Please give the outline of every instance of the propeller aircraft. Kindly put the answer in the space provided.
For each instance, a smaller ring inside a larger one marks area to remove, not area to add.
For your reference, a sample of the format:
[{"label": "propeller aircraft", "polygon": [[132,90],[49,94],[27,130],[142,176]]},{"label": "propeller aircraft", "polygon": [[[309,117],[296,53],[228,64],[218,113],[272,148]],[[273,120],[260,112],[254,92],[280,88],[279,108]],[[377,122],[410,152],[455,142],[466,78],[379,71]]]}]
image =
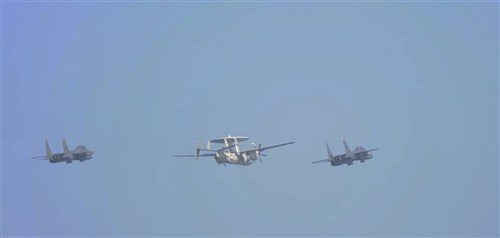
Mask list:
[{"label": "propeller aircraft", "polygon": [[[193,157],[197,159],[200,157],[214,157],[218,165],[224,164],[249,165],[253,163],[258,160],[262,162],[261,156],[265,156],[267,155],[260,153],[268,149],[292,144],[295,142],[290,142],[271,146],[263,147],[259,144],[252,143],[253,148],[248,150],[242,150],[240,146],[240,142],[248,140],[248,137],[238,136],[233,136],[229,135],[229,136],[222,138],[210,140],[207,144],[207,148],[205,149],[200,148],[200,144],[198,143],[195,150],[195,154],[179,155],[174,155],[174,157]],[[219,149],[212,149],[212,144],[223,144],[223,147]]]}]

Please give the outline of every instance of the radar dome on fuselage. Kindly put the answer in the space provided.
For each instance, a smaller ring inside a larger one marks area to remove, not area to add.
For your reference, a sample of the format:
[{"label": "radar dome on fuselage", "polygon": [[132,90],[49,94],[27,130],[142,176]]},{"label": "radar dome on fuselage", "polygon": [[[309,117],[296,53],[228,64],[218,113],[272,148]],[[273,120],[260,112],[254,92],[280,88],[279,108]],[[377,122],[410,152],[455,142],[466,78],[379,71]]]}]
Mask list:
[{"label": "radar dome on fuselage", "polygon": [[221,143],[223,144],[226,140],[229,143],[233,143],[238,142],[245,141],[249,139],[248,137],[238,136],[227,136],[229,137],[220,138],[212,140],[210,140],[210,143]]}]

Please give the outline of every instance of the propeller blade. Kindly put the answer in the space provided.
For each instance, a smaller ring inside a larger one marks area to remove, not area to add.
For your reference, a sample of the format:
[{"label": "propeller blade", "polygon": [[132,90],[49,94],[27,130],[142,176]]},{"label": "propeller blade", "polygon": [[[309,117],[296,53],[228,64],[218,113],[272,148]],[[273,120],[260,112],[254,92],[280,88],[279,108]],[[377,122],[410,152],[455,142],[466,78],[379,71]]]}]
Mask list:
[{"label": "propeller blade", "polygon": [[258,144],[258,146],[254,143],[252,143],[252,146],[256,149],[260,149],[261,147],[261,143]]},{"label": "propeller blade", "polygon": [[[265,157],[268,156],[259,152],[257,152],[257,155],[260,162],[262,163],[261,155]],[[260,149],[261,145],[259,142],[259,147]]]}]

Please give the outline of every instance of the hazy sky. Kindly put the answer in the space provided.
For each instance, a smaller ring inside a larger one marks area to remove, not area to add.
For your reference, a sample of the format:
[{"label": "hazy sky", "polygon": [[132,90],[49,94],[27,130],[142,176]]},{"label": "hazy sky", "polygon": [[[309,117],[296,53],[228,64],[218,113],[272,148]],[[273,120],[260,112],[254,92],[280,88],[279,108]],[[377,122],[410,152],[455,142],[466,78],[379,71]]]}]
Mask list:
[{"label": "hazy sky", "polygon": [[[499,2],[360,2],[354,3],[328,2],[211,2],[186,3],[178,2],[23,2],[2,2],[2,222],[2,236],[380,236],[499,236],[499,153],[498,124]],[[218,166],[213,158],[172,158],[172,154],[194,152],[195,143],[228,135],[248,136],[254,142],[266,145],[295,141],[293,145],[269,150],[263,162],[248,166]],[[334,153],[342,153],[342,137],[353,147],[379,148],[373,159],[363,164],[335,167],[310,162],[326,158],[325,141],[329,141]],[[49,139],[53,152],[63,151],[60,141],[64,136],[72,149],[81,144],[98,151],[93,160],[68,164],[50,164],[46,161],[31,161],[30,156],[45,155],[43,140]]]}]

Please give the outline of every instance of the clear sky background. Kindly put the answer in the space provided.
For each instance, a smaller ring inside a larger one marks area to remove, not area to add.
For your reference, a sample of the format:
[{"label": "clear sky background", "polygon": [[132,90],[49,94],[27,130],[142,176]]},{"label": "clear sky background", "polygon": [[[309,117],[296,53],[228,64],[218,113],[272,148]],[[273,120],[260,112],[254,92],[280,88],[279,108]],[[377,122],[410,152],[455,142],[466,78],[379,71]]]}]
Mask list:
[{"label": "clear sky background", "polygon": [[[1,223],[3,236],[292,236],[499,236],[498,74],[499,26],[498,2],[427,3],[407,2],[308,3],[302,2],[162,3],[2,2],[2,169]],[[254,142],[266,145],[295,141],[293,145],[269,150],[264,162],[248,166],[218,166],[212,158],[172,158],[172,154],[194,152],[195,144],[230,134],[248,136]],[[326,159],[325,141],[329,141],[334,153],[341,153],[343,136],[353,147],[379,148],[373,160],[351,166],[332,167],[328,164],[310,164],[315,160]],[[48,138],[55,153],[63,150],[60,141],[63,136],[72,148],[81,144],[98,151],[93,160],[68,164],[50,164],[46,161],[31,161],[30,156],[45,155],[43,140]]]}]

